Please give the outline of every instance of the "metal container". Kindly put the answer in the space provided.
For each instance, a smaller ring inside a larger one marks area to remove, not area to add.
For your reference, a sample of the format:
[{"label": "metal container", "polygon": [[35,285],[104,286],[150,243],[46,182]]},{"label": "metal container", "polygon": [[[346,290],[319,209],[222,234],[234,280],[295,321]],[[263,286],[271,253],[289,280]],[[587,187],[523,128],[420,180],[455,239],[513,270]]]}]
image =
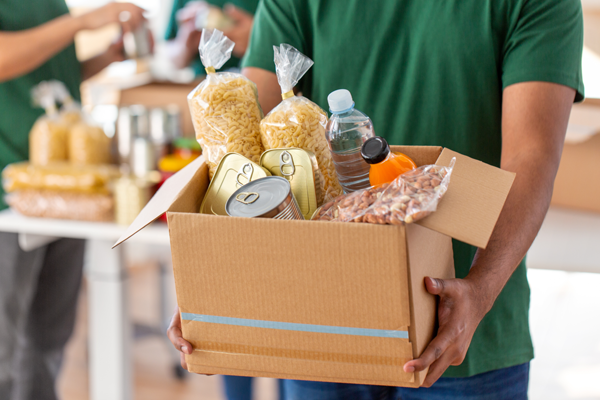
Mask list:
[{"label": "metal container", "polygon": [[269,171],[248,159],[236,153],[228,153],[223,157],[216,170],[212,180],[207,190],[201,205],[199,212],[204,214],[227,215],[225,205],[231,194],[244,185],[254,180],[265,177],[270,176]]},{"label": "metal container", "polygon": [[292,219],[303,220],[305,219],[300,210],[292,191],[290,184],[286,179],[276,176],[272,176],[255,180],[245,185],[233,193],[226,203],[226,210],[228,215],[236,217],[261,218],[284,219]]},{"label": "metal container", "polygon": [[317,161],[315,156],[312,152],[297,148],[282,148],[268,150],[263,153],[260,160],[260,165],[268,170],[272,175],[282,177],[289,181],[295,198],[305,219],[310,219],[318,207],[322,204],[324,195],[322,174],[318,167]]},{"label": "metal container", "polygon": [[134,32],[125,32],[123,35],[123,45],[125,58],[132,59],[142,58],[151,55],[152,51],[151,46],[151,41],[150,37],[151,33],[147,23],[143,23]]}]

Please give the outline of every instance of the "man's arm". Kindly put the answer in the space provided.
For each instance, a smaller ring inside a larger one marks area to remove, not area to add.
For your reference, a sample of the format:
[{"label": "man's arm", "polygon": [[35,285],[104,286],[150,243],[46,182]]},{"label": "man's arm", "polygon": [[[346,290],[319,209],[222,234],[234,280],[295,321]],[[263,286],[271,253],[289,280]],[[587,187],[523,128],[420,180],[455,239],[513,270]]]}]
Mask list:
[{"label": "man's arm", "polygon": [[76,33],[81,30],[88,29],[96,29],[111,23],[119,22],[125,31],[132,30],[138,27],[143,20],[143,9],[128,3],[111,3],[98,9],[74,18],[68,14],[50,21],[37,27],[20,31],[0,31],[0,82],[9,80],[25,74],[35,69],[69,45],[74,39]]},{"label": "man's arm", "polygon": [[245,76],[257,85],[259,103],[265,115],[278,105],[282,100],[280,87],[275,73],[263,69],[252,67],[247,67],[242,70],[242,74]]},{"label": "man's arm", "polygon": [[530,247],[540,228],[550,204],[554,181],[559,164],[570,111],[576,91],[566,86],[543,82],[526,82],[508,86],[503,92],[502,126],[502,148],[501,169],[517,173],[514,184],[505,204],[487,248],[478,250],[469,273],[465,279],[455,279],[447,280],[426,278],[426,286],[429,292],[440,297],[438,313],[439,321],[438,334],[418,359],[406,363],[404,367],[405,372],[422,371],[430,367],[423,386],[430,387],[450,365],[460,365],[464,359],[474,333],[478,325],[492,306],[508,280]]}]

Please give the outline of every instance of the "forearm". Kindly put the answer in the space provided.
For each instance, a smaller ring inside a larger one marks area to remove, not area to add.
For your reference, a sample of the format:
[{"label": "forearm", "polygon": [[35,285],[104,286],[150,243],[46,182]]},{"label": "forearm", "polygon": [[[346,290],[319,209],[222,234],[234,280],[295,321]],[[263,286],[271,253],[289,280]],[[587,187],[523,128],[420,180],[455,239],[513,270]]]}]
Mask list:
[{"label": "forearm", "polygon": [[194,56],[197,55],[189,51],[185,44],[175,39],[167,41],[167,53],[169,58],[175,67],[181,69],[185,68],[189,66]]},{"label": "forearm", "polygon": [[112,56],[106,52],[91,58],[85,61],[81,62],[81,68],[82,80],[84,81],[94,76],[104,69],[114,61]]},{"label": "forearm", "polygon": [[478,250],[469,273],[466,279],[475,283],[475,287],[479,289],[478,296],[484,307],[482,311],[487,313],[500,293],[512,274],[528,251],[540,228],[549,206],[552,193],[553,184],[560,155],[549,156],[540,151],[536,153],[523,154],[502,163],[502,168],[516,173],[514,184],[505,204],[487,248]]},{"label": "forearm", "polygon": [[10,32],[4,31],[0,33],[0,81],[6,81],[30,72],[41,65],[54,55],[72,43],[75,35],[82,27],[81,19],[65,15],[37,27],[21,31]]},{"label": "forearm", "polygon": [[527,252],[538,232],[548,209],[552,194],[554,180],[559,166],[570,111],[574,97],[574,90],[557,84],[538,82],[527,82],[508,87],[504,92],[503,115],[502,126],[503,136],[501,168],[517,173],[514,183],[486,250],[478,250],[466,280],[474,282],[485,313],[489,310],[514,271]]}]

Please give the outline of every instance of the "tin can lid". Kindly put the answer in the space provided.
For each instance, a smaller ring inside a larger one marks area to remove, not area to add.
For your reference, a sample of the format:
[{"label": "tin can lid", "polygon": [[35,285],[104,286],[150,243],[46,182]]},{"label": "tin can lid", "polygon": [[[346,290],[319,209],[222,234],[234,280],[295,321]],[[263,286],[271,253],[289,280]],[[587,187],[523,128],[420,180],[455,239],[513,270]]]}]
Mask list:
[{"label": "tin can lid", "polygon": [[271,176],[258,179],[248,183],[237,190],[231,195],[226,204],[225,208],[228,215],[236,217],[246,217],[250,218],[259,217],[268,213],[284,202],[291,192],[291,188],[290,184],[286,179],[275,176]]}]

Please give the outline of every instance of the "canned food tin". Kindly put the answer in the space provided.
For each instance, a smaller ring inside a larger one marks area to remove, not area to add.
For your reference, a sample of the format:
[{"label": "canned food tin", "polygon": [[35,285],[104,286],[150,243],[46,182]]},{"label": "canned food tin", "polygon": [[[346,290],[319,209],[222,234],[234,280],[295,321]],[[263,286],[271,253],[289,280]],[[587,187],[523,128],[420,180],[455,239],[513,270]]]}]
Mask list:
[{"label": "canned food tin", "polygon": [[282,177],[289,181],[295,198],[305,219],[309,219],[318,207],[322,204],[324,191],[322,187],[324,182],[321,171],[319,169],[315,155],[312,152],[297,148],[280,148],[265,151],[261,157],[260,161],[260,165],[268,170],[272,175]]},{"label": "canned food tin", "polygon": [[231,194],[244,185],[251,181],[272,175],[266,169],[246,158],[236,153],[228,153],[222,159],[217,168],[200,207],[199,212],[204,214],[227,215],[225,205]]},{"label": "canned food tin", "polygon": [[286,219],[294,219],[305,220],[293,194],[290,183],[286,179],[276,176],[272,176],[255,180],[243,186],[234,192],[228,200],[226,204],[226,210],[228,215],[236,217],[261,218]]}]

